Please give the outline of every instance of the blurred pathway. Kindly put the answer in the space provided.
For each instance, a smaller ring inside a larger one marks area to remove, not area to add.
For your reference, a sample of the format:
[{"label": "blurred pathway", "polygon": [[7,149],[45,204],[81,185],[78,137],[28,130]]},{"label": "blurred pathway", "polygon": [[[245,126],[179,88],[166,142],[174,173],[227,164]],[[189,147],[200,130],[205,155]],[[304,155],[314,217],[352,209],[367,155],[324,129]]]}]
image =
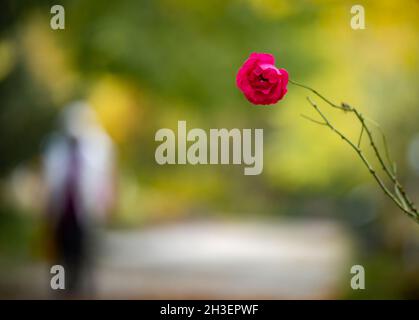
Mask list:
[{"label": "blurred pathway", "polygon": [[342,279],[349,279],[349,268],[346,262],[350,256],[349,246],[344,233],[338,225],[329,222],[269,223],[201,223],[196,222],[156,227],[141,231],[121,232],[108,232],[106,242],[106,253],[101,262],[98,277],[98,293],[101,298],[113,297],[144,298],[314,298],[336,297]]},{"label": "blurred pathway", "polygon": [[[350,252],[350,244],[340,226],[331,222],[281,222],[259,223],[193,222],[151,227],[143,230],[121,231],[108,231],[104,238],[103,254],[99,260],[95,274],[97,298],[126,298],[130,299],[187,298],[194,299],[229,298],[233,299],[250,298],[280,299],[285,298],[338,298],[341,285],[349,286]],[[7,272],[2,268],[0,276],[0,298],[51,298],[49,286],[50,276],[46,264],[18,265],[8,267],[14,272]]]}]

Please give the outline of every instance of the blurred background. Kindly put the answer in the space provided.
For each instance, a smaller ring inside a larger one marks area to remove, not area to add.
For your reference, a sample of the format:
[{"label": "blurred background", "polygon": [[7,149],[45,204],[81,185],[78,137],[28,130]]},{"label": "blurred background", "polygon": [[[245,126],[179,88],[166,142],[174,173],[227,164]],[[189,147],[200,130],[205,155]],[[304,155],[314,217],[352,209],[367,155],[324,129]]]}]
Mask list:
[{"label": "blurred background", "polygon": [[[104,216],[87,229],[100,229],[88,255],[95,255],[93,271],[85,275],[94,285],[87,298],[355,298],[419,298],[419,227],[386,198],[351,149],[329,130],[307,121],[299,114],[315,115],[305,99],[307,92],[290,84],[286,98],[275,106],[257,107],[247,102],[235,85],[236,71],[251,52],[268,52],[275,55],[278,67],[288,69],[291,79],[314,87],[333,101],[349,103],[380,123],[385,132],[401,178],[412,198],[419,203],[419,2],[415,0],[395,1],[366,1],[195,0],[39,1],[3,1],[0,16],[0,298],[53,298],[49,269],[57,260],[57,245],[51,220],[51,203],[59,202],[53,192],[54,179],[81,163],[76,160],[63,168],[48,162],[50,151],[69,145],[61,159],[75,159],[81,149],[93,171],[103,166],[93,178],[90,190],[107,186],[108,193],[101,197],[83,195],[91,201],[89,212],[102,211]],[[177,129],[177,120],[186,120],[189,128],[264,128],[264,172],[257,176],[244,176],[242,166],[202,165],[159,166],[155,161],[155,132],[161,128]],[[355,140],[361,130],[349,116],[324,107],[325,111],[342,130]],[[367,289],[354,291],[350,288],[351,265],[364,265]],[[361,3],[365,8],[366,30],[352,30],[350,8]],[[50,7],[59,3],[65,7],[65,30],[52,30]],[[68,110],[74,110],[75,101],[90,111],[73,116],[68,130]],[[104,200],[109,202],[104,210],[97,208]],[[90,135],[94,126],[97,135]]]}]

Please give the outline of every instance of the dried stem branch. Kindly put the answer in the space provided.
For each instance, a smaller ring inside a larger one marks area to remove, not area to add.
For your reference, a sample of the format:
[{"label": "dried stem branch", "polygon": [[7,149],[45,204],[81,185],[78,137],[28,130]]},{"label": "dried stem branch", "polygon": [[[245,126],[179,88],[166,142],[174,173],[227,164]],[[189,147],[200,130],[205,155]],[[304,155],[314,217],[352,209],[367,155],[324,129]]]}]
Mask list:
[{"label": "dried stem branch", "polygon": [[[391,159],[386,138],[380,126],[375,122],[365,117],[355,108],[345,103],[339,105],[335,104],[315,90],[305,85],[300,84],[290,80],[288,81],[295,85],[309,90],[329,105],[334,108],[353,113],[361,125],[361,130],[357,145],[353,142],[333,125],[315,103],[307,96],[307,100],[324,121],[319,121],[303,115],[303,117],[315,123],[329,127],[334,132],[344,140],[355,151],[385,194],[405,213],[416,222],[419,223],[419,213],[415,205],[411,200],[405,191],[397,176],[396,167],[395,163]],[[393,185],[394,192],[390,190],[365,156],[361,148],[361,140],[365,131],[370,145],[375,155],[375,156],[384,172]],[[382,136],[385,154],[388,164],[385,161],[374,139],[373,134],[366,121],[373,123],[379,130]]]}]

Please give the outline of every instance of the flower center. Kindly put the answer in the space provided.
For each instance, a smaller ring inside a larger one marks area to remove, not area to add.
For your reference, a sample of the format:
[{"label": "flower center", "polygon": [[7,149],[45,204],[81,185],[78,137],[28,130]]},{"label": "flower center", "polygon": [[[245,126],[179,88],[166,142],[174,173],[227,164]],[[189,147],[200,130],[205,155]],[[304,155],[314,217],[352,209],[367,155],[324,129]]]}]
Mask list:
[{"label": "flower center", "polygon": [[270,81],[268,79],[263,76],[263,75],[262,73],[259,77],[259,80],[265,82]]}]

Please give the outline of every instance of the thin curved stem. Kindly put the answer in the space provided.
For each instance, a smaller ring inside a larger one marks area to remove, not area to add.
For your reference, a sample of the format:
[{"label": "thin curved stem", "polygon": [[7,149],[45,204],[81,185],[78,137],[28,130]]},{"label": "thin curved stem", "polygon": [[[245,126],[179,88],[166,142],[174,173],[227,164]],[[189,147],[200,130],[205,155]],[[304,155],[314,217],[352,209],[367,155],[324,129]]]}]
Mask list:
[{"label": "thin curved stem", "polygon": [[[418,210],[405,191],[396,174],[396,167],[394,163],[392,169],[390,169],[385,162],[377,145],[374,140],[373,135],[365,120],[372,122],[378,127],[382,135],[385,153],[388,161],[390,164],[392,163],[388,149],[386,138],[379,125],[365,117],[355,108],[345,103],[338,105],[332,102],[317,91],[308,86],[289,80],[290,83],[308,90],[312,92],[329,105],[334,108],[354,113],[361,126],[361,131],[357,145],[353,142],[340,131],[335,128],[314,102],[307,97],[307,99],[323,120],[323,122],[304,116],[307,119],[315,123],[327,126],[338,135],[347,143],[351,146],[358,155],[368,170],[385,194],[404,212],[417,223],[419,223],[419,215]],[[375,155],[383,170],[394,185],[394,193],[389,190],[379,175],[365,156],[361,148],[361,143],[362,135],[364,131],[366,132],[370,145],[373,150]]]},{"label": "thin curved stem", "polygon": [[341,105],[338,105],[333,103],[322,95],[316,90],[312,88],[302,84],[296,82],[290,79],[289,78],[289,82],[295,85],[306,89],[314,93],[315,94],[331,106],[335,108],[340,109],[345,111],[349,111],[346,108],[346,104],[345,106]]}]

